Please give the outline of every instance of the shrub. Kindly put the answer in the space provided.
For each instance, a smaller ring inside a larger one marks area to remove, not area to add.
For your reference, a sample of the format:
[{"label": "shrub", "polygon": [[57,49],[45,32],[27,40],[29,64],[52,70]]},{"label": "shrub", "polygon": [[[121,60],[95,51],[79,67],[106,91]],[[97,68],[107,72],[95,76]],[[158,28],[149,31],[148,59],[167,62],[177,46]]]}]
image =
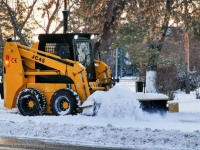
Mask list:
[{"label": "shrub", "polygon": [[158,67],[157,70],[156,81],[155,85],[156,83],[156,88],[157,92],[165,94],[170,97],[168,98],[171,100],[175,99],[174,98],[174,90],[175,92],[178,88],[178,80],[177,76],[178,74],[177,69],[175,65],[170,65],[172,66],[166,66]]},{"label": "shrub", "polygon": [[[190,91],[194,91],[198,88],[200,80],[200,75],[198,75],[198,74],[195,68],[194,67],[193,71],[190,71],[189,74],[190,87]],[[179,70],[178,78],[179,82],[179,87],[181,90],[185,90],[185,84],[186,76],[186,72],[182,70]]]}]

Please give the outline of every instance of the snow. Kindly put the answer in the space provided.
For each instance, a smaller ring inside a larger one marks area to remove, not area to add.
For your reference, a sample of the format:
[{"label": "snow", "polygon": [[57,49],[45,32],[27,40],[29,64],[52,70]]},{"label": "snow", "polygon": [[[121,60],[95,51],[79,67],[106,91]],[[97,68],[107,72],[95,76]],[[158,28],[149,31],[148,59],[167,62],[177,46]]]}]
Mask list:
[{"label": "snow", "polygon": [[[111,89],[108,91],[98,91],[88,97],[88,99],[83,103],[81,107],[91,106],[92,105],[93,107],[94,102],[98,104],[102,104],[98,111],[98,116],[107,117],[138,117],[138,115],[142,114],[142,110],[140,109],[140,105],[138,99],[168,99],[168,96],[161,94],[149,93],[143,94],[145,93],[133,93],[130,89],[125,86],[115,86]],[[93,115],[93,108],[87,108],[83,110],[83,114],[88,115]]]},{"label": "snow", "polygon": [[[92,97],[98,102],[103,102],[99,111],[98,115],[94,117],[81,115],[71,116],[52,116],[48,115],[32,117],[17,115],[17,109],[9,110],[3,107],[3,100],[0,100],[0,136],[5,136],[23,138],[28,138],[44,140],[50,142],[58,142],[66,144],[85,145],[89,146],[110,147],[145,149],[200,149],[200,112],[192,108],[200,107],[200,103],[195,98],[195,94],[186,95],[180,92],[176,93],[175,102],[179,101],[179,104],[185,104],[191,107],[182,107],[181,112],[179,113],[168,113],[162,116],[158,114],[150,114],[142,112],[137,101],[138,96],[144,96],[148,97],[151,94],[135,93],[135,82],[131,81],[132,82],[121,82],[116,85],[116,87],[107,92],[95,92]],[[157,94],[160,96],[165,97],[161,94]],[[93,102],[92,98],[90,102]]]},{"label": "snow", "polygon": [[115,87],[106,92],[102,91],[100,91],[96,92],[90,96],[90,97],[94,98],[96,103],[100,103],[101,105],[97,115],[101,117],[111,117],[115,118],[132,117],[138,117],[139,114],[143,112],[142,111],[139,107],[139,102],[137,101],[137,97],[128,89],[116,87]]}]

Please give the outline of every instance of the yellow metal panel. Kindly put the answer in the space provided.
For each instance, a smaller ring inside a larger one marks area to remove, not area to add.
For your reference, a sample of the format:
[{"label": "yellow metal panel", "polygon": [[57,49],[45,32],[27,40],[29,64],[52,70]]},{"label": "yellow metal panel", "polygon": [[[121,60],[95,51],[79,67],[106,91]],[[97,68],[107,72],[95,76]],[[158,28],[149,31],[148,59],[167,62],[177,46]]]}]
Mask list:
[{"label": "yellow metal panel", "polygon": [[83,71],[82,73],[85,87],[86,95],[88,98],[90,95],[89,87],[86,74],[86,71]]},{"label": "yellow metal panel", "polygon": [[97,90],[105,90],[105,87],[95,87],[91,89],[94,90],[96,91]]},{"label": "yellow metal panel", "polygon": [[67,88],[67,85],[65,84],[55,84],[41,83],[28,83],[27,86],[27,88],[35,88],[41,91],[42,92],[53,92],[53,93],[60,89],[65,88]]},{"label": "yellow metal panel", "polygon": [[45,113],[50,113],[51,111],[50,102],[51,98],[54,93],[52,92],[43,92],[44,97],[45,95],[46,103],[46,108]]},{"label": "yellow metal panel", "polygon": [[[100,84],[107,83],[109,81],[105,78],[107,78],[106,73],[104,72],[102,73],[97,75],[97,78],[101,80],[102,79],[106,79],[106,80],[99,81],[102,83]],[[105,88],[105,91],[108,91],[109,89],[109,87],[107,85]]]},{"label": "yellow metal panel", "polygon": [[71,89],[75,91],[76,93],[75,85],[73,84],[71,84]]},{"label": "yellow metal panel", "polygon": [[[23,60],[26,66],[27,66],[32,69],[35,69],[35,62],[29,59],[23,58]],[[35,76],[29,76],[28,78],[28,82],[31,83],[35,83]],[[28,71],[29,69],[25,67],[24,66],[24,71]],[[32,71],[31,69],[30,71]]]},{"label": "yellow metal panel", "polygon": [[[17,47],[17,44],[15,43],[7,42],[5,45],[4,49],[3,60],[4,71],[3,73],[4,79],[3,77],[4,87],[4,106],[9,109],[17,107],[16,106],[17,94],[19,89],[28,82],[28,78],[27,80],[24,76],[24,69],[23,69],[21,57]],[[8,55],[9,57],[9,63],[10,63],[8,67],[5,66],[5,56]]]},{"label": "yellow metal panel", "polygon": [[98,73],[99,74],[107,70],[108,68],[109,70],[109,66],[103,62],[102,61],[94,60],[95,63],[98,63],[97,71]]},{"label": "yellow metal panel", "polygon": [[15,94],[14,100],[15,98],[14,102],[13,100],[12,108],[16,108],[16,103],[17,97],[22,90],[26,89],[26,84],[24,85],[18,89],[16,93]]},{"label": "yellow metal panel", "polygon": [[105,80],[101,81],[101,84],[110,82],[111,83],[109,88],[109,86],[106,86],[105,90],[107,91],[114,86],[112,85],[111,81],[110,68],[107,64],[106,64],[103,62],[96,60],[94,60],[96,64],[97,62],[98,66],[95,65],[95,71],[97,79],[102,80],[102,79],[106,79],[107,77],[107,80]]},{"label": "yellow metal panel", "polygon": [[98,86],[102,83],[98,82],[89,82],[89,84],[92,89],[90,92],[91,94],[98,90],[102,90],[101,91],[105,90],[105,87],[100,87]]},{"label": "yellow metal panel", "polygon": [[[107,73],[107,77],[110,78],[110,79],[108,79],[110,83],[112,83],[111,81],[110,69],[109,69],[105,72]],[[113,88],[113,84],[111,84],[110,85],[110,87]]]},{"label": "yellow metal panel", "polygon": [[98,87],[100,84],[100,82],[89,82],[90,87]]},{"label": "yellow metal panel", "polygon": [[179,112],[179,107],[178,103],[171,103],[173,104],[168,104],[169,112]]},{"label": "yellow metal panel", "polygon": [[85,102],[86,98],[87,99],[85,87],[82,79],[82,75],[80,74],[76,74],[74,77],[74,84],[75,82],[74,86],[75,84],[77,94],[78,94],[81,101],[81,103]]},{"label": "yellow metal panel", "polygon": [[39,45],[38,41],[37,43],[33,43],[32,47],[30,48],[38,49]]},{"label": "yellow metal panel", "polygon": [[[87,87],[85,87],[82,76],[81,72],[86,70],[84,69],[86,68],[84,68],[80,65],[78,64],[80,63],[75,63],[73,67],[68,65],[67,68],[67,76],[69,76],[74,82],[74,86],[73,84],[72,89],[76,89],[75,90],[79,96],[79,97],[81,101],[82,104],[87,98],[86,93],[86,91],[89,90],[89,88],[87,89]],[[72,70],[76,70],[76,72],[75,72]]]},{"label": "yellow metal panel", "polygon": [[[24,58],[25,63],[29,68],[34,69],[35,69],[35,61],[29,60],[31,59]],[[30,76],[28,77],[29,83],[35,83],[35,76]],[[37,49],[38,49],[39,43],[34,43],[32,46],[32,48]]]},{"label": "yellow metal panel", "polygon": [[60,71],[61,75],[65,75],[66,71],[66,64],[59,62],[43,56],[26,50],[20,49],[19,49],[21,56],[25,57],[29,59],[39,63],[50,67],[56,69]]}]

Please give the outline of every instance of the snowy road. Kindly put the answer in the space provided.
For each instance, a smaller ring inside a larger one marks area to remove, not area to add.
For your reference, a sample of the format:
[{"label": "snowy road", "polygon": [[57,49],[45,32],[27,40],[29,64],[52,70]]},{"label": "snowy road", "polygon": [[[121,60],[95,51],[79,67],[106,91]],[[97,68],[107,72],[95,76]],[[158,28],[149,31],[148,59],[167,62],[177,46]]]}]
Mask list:
[{"label": "snowy road", "polygon": [[[122,101],[124,103],[120,103],[120,107],[116,109],[116,103],[108,103],[104,106],[97,117],[90,117],[81,115],[73,116],[48,116],[26,117],[16,114],[16,110],[8,110],[3,107],[3,101],[0,100],[0,136],[4,136],[45,140],[54,142],[84,146],[126,148],[147,149],[200,149],[200,112],[198,111],[200,107],[200,101],[195,101],[195,95],[191,95],[185,99],[184,95],[180,93],[177,94],[177,99],[181,101],[181,96],[185,104],[190,107],[184,112],[185,105],[182,108],[181,113],[168,113],[164,116],[160,116],[159,114],[149,114],[142,112],[138,106],[138,102],[134,100],[131,94],[135,91],[135,82],[120,82],[113,91],[109,92],[116,95],[111,97],[112,102],[116,100],[116,102]],[[191,100],[191,103],[187,102],[188,100]],[[115,89],[117,93],[113,93]],[[192,109],[195,108],[195,111]],[[126,105],[122,104],[126,103]]]},{"label": "snowy road", "polygon": [[[4,138],[0,138],[0,150],[34,150],[65,150],[63,149],[68,150],[120,150],[122,149],[108,148],[104,148],[86,147],[81,146],[67,145],[55,143],[52,143],[48,142],[35,140],[25,139],[20,139],[12,138],[2,137]],[[132,150],[137,150],[135,149],[129,149]]]}]

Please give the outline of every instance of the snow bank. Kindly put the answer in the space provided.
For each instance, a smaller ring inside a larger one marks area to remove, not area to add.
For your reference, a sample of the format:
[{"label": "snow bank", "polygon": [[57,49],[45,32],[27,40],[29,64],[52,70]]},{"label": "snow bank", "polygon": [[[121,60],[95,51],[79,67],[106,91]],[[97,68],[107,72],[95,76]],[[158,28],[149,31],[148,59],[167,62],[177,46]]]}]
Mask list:
[{"label": "snow bank", "polygon": [[143,119],[144,117],[144,112],[141,110],[140,105],[138,99],[156,99],[163,98],[167,100],[168,96],[162,94],[146,93],[147,94],[141,93],[133,93],[128,87],[122,86],[116,86],[114,87],[108,91],[97,91],[88,97],[88,99],[83,103],[82,107],[89,106],[93,106],[94,104],[94,108],[85,108],[82,114],[85,115],[94,115],[92,111],[95,111],[95,115],[102,117],[111,117],[118,118],[131,117],[135,119]]},{"label": "snow bank", "polygon": [[5,110],[1,110],[0,117],[0,136],[5,136],[23,138],[27,138],[44,140],[50,142],[58,142],[64,144],[69,144],[91,146],[109,147],[132,148],[137,148],[135,149],[143,148],[155,150],[160,148],[165,149],[200,149],[200,125],[200,113],[169,113],[164,117],[157,115],[153,115],[145,114],[142,120],[131,118],[126,117],[122,118],[112,117],[102,117],[100,116],[94,117],[78,115],[76,116],[46,116],[26,117],[18,115],[19,114],[9,113]]},{"label": "snow bank", "polygon": [[3,136],[26,138],[45,140],[49,142],[57,142],[65,144],[83,145],[90,146],[110,147],[131,148],[142,148],[151,149],[155,150],[160,148],[165,149],[200,149],[200,134],[199,130],[191,132],[183,132],[176,130],[167,130],[144,128],[145,129],[129,127],[130,128],[116,127],[112,124],[108,124],[104,126],[99,125],[93,126],[80,124],[66,123],[52,123],[40,122],[32,120],[32,118],[38,118],[36,117],[24,117],[27,118],[23,121],[16,121],[0,120],[0,135]]}]

